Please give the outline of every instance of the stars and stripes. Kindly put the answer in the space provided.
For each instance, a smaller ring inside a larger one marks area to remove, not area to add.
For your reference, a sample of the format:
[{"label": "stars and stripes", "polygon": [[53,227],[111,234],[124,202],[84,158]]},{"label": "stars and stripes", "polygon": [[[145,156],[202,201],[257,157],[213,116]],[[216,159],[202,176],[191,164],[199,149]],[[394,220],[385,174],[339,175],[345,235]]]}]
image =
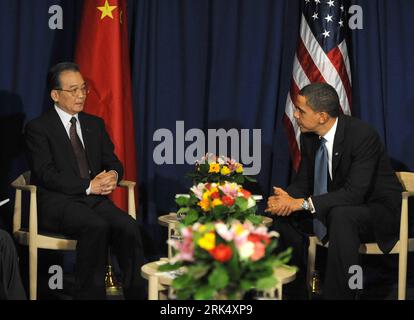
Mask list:
[{"label": "stars and stripes", "polygon": [[338,93],[343,113],[350,114],[352,101],[351,92],[351,76],[349,58],[345,39],[347,18],[344,0],[304,0],[302,4],[302,10],[300,30],[300,34],[294,60],[290,91],[288,95],[285,110],[284,122],[287,132],[289,141],[289,145],[295,170],[298,169],[300,162],[300,150],[299,143],[300,131],[294,118],[293,114],[295,109],[293,104],[300,89],[311,82],[326,82],[333,86]]}]

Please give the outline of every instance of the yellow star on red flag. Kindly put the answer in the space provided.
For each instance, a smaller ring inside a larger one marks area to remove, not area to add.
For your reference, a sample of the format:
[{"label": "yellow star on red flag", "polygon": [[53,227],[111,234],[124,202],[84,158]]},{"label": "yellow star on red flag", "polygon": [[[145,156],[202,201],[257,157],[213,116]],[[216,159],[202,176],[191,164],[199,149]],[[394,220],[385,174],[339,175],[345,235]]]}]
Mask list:
[{"label": "yellow star on red flag", "polygon": [[118,7],[116,6],[110,6],[108,2],[108,0],[106,0],[104,6],[98,7],[96,8],[102,12],[101,16],[101,20],[107,16],[113,19],[112,11],[116,9]]}]

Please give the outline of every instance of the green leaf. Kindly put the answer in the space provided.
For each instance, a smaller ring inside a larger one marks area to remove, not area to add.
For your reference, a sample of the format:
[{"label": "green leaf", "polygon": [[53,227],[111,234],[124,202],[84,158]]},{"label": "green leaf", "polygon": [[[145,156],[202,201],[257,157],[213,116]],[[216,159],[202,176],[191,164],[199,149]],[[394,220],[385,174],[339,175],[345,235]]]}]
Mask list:
[{"label": "green leaf", "polygon": [[199,219],[199,215],[197,211],[194,209],[190,209],[186,215],[183,220],[183,224],[188,226],[194,223]]},{"label": "green leaf", "polygon": [[182,263],[180,262],[176,262],[178,263],[172,264],[168,263],[158,266],[158,271],[162,272],[166,272],[179,269],[182,265]]},{"label": "green leaf", "polygon": [[200,164],[199,167],[200,171],[199,169],[199,173],[204,174],[202,175],[208,174],[209,169],[210,167],[208,163],[204,163],[206,164]]},{"label": "green leaf", "polygon": [[177,212],[177,216],[183,214],[183,215],[187,213],[190,209],[187,207],[184,207],[180,208]]},{"label": "green leaf", "polygon": [[189,289],[183,289],[179,290],[176,290],[177,299],[180,300],[190,300],[192,298],[193,290]]},{"label": "green leaf", "polygon": [[236,175],[238,176],[234,176],[233,181],[237,183],[238,184],[243,185],[244,181],[244,176],[242,175]]},{"label": "green leaf", "polygon": [[277,282],[277,280],[273,275],[268,277],[259,279],[256,284],[256,286],[255,286],[257,290],[262,290],[269,289],[276,286]]},{"label": "green leaf", "polygon": [[227,207],[223,205],[218,205],[212,209],[211,212],[213,215],[217,217],[220,216],[228,211],[228,207]]},{"label": "green leaf", "polygon": [[173,288],[178,289],[176,290],[182,289],[189,288],[194,282],[192,278],[186,273],[174,279],[172,284]]},{"label": "green leaf", "polygon": [[196,300],[210,300],[213,298],[214,294],[216,291],[213,287],[206,285],[208,286],[202,286],[197,289],[195,293],[194,298]]},{"label": "green leaf", "polygon": [[181,207],[188,206],[189,200],[189,198],[187,197],[181,196],[177,198],[176,197],[175,202]]},{"label": "green leaf", "polygon": [[187,273],[195,279],[199,279],[206,275],[209,270],[209,266],[208,265],[194,264],[196,265],[189,266],[187,269]]},{"label": "green leaf", "polygon": [[255,182],[253,183],[257,182],[257,180],[249,176],[244,176],[245,179],[250,182]]},{"label": "green leaf", "polygon": [[255,225],[261,224],[263,220],[263,217],[258,215],[249,215],[246,219],[253,223]]},{"label": "green leaf", "polygon": [[209,285],[214,288],[217,289],[222,289],[226,287],[229,281],[229,277],[225,268],[221,265],[219,265],[219,266],[215,268],[208,278]]},{"label": "green leaf", "polygon": [[254,288],[254,282],[249,280],[241,280],[240,284],[240,288],[245,291],[249,290],[253,288]]},{"label": "green leaf", "polygon": [[248,201],[243,197],[237,197],[235,201],[235,205],[241,210],[239,211],[244,211],[246,210],[248,205]]}]

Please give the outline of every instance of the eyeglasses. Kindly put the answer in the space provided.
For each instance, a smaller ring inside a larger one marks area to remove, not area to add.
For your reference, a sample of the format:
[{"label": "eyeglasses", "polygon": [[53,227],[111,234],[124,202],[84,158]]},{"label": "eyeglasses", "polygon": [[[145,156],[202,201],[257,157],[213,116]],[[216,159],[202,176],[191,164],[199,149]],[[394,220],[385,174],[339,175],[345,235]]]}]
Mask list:
[{"label": "eyeglasses", "polygon": [[87,84],[84,84],[83,86],[79,88],[75,88],[70,90],[59,88],[55,88],[55,90],[62,91],[70,93],[73,97],[76,97],[79,93],[79,92],[83,94],[81,95],[86,95],[90,92],[89,88]]}]

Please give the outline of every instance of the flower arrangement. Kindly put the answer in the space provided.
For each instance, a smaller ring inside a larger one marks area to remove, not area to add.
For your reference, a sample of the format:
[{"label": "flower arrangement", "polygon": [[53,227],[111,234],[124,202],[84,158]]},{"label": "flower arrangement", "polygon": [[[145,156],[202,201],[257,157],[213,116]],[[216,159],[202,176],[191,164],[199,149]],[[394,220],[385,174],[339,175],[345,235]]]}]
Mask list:
[{"label": "flower arrangement", "polygon": [[250,177],[243,174],[244,170],[242,164],[233,159],[228,158],[224,156],[216,156],[210,153],[208,153],[199,160],[201,161],[197,161],[195,165],[195,171],[187,174],[192,179],[194,184],[211,182],[219,183],[223,181],[235,182],[243,185],[245,181],[256,182],[256,180]]},{"label": "flower arrangement", "polygon": [[248,221],[244,223],[233,221],[230,225],[220,222],[204,224],[197,223],[192,226],[182,227],[181,232],[183,236],[183,241],[169,240],[177,254],[166,264],[159,267],[159,271],[169,271],[181,269],[180,275],[174,279],[172,285],[178,299],[241,299],[246,292],[252,289],[259,290],[269,290],[278,283],[274,273],[275,268],[286,265],[290,259],[291,253],[290,249],[278,254],[273,251],[277,245],[276,237],[279,235],[274,231],[268,232],[265,226],[256,227]]},{"label": "flower arrangement", "polygon": [[191,188],[189,195],[182,195],[176,198],[176,202],[180,207],[176,216],[183,216],[182,223],[185,225],[190,225],[196,222],[204,223],[216,221],[229,222],[232,220],[239,220],[242,222],[248,220],[254,224],[260,224],[263,218],[255,214],[257,209],[256,202],[250,192],[246,190],[239,184],[232,182],[225,181],[220,183],[199,183]]}]

